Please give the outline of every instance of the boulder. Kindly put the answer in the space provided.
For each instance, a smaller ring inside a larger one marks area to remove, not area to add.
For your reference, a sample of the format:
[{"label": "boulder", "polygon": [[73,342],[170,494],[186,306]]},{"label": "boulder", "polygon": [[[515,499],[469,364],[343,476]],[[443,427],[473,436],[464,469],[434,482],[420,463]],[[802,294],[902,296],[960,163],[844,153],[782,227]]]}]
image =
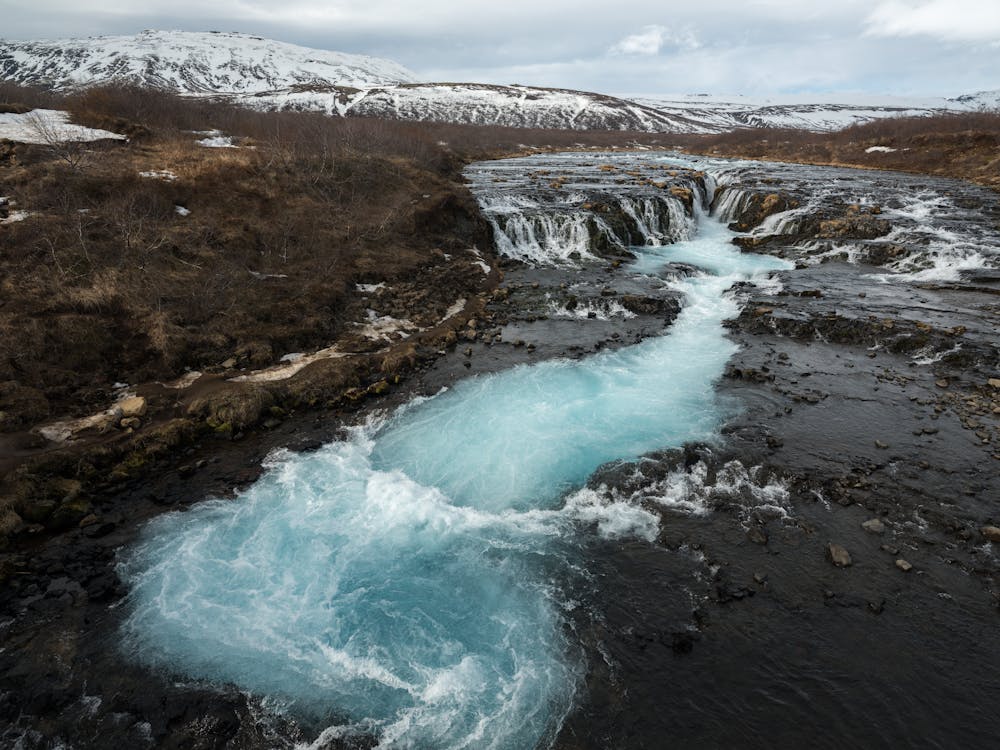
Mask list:
[{"label": "boulder", "polygon": [[989,525],[982,527],[981,532],[984,538],[995,544],[1000,544],[1000,527]]},{"label": "boulder", "polygon": [[874,518],[862,523],[861,526],[866,532],[877,534],[883,534],[885,530],[885,525],[879,518]]},{"label": "boulder", "polygon": [[851,566],[853,562],[850,553],[842,546],[837,544],[829,543],[827,549],[827,557],[834,566],[839,567],[847,567]]},{"label": "boulder", "polygon": [[137,418],[145,416],[147,409],[147,403],[145,398],[140,396],[135,396],[124,399],[116,404],[121,413],[122,418]]}]

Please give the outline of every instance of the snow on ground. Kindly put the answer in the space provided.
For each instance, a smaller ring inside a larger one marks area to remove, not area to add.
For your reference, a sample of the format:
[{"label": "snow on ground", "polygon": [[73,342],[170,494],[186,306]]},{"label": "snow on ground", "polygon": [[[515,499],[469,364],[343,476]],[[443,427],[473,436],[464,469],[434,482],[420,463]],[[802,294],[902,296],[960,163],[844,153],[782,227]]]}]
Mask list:
[{"label": "snow on ground", "polygon": [[865,153],[893,153],[897,151],[897,149],[891,147],[883,146],[873,146],[865,149]]},{"label": "snow on ground", "polygon": [[288,379],[312,363],[326,359],[336,359],[351,356],[351,353],[340,352],[335,345],[311,354],[296,353],[282,357],[283,364],[231,378],[232,382],[270,382]]},{"label": "snow on ground", "polygon": [[15,210],[10,213],[7,218],[0,219],[0,225],[5,225],[23,221],[31,216],[31,212],[20,210]]},{"label": "snow on ground", "polygon": [[138,173],[142,177],[152,179],[158,179],[168,181],[174,181],[178,178],[176,174],[169,170],[154,170],[152,171],[145,171]]},{"label": "snow on ground", "polygon": [[48,145],[64,142],[85,142],[101,140],[127,140],[124,136],[104,130],[90,128],[69,123],[69,112],[57,110],[36,109],[24,114],[0,113],[0,138],[25,143]]},{"label": "snow on ground", "polygon": [[407,338],[412,332],[422,330],[408,319],[399,319],[389,316],[380,316],[375,310],[369,309],[366,313],[366,322],[355,324],[360,328],[359,333],[367,338],[374,340],[392,341],[403,338]]},{"label": "snow on ground", "polygon": [[240,148],[234,142],[232,137],[223,135],[217,132],[197,141],[198,145],[210,148]]}]

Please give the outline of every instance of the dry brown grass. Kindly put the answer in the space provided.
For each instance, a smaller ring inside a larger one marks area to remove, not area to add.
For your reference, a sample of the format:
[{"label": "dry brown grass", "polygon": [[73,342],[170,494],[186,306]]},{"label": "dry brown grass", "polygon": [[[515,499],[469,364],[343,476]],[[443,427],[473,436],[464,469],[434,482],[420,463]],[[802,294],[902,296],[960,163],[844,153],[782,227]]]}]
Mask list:
[{"label": "dry brown grass", "polygon": [[[750,158],[895,170],[954,177],[1000,189],[1000,113],[975,112],[932,117],[888,118],[850,127],[834,133],[814,133],[806,131],[777,129],[749,129],[708,136],[674,136],[674,141],[693,152]],[[866,152],[871,146],[885,146],[896,150],[890,153]]]},{"label": "dry brown grass", "polygon": [[[414,277],[439,249],[473,244],[472,235],[455,229],[474,209],[452,203],[462,162],[425,134],[375,121],[338,121],[316,115],[267,115],[159,94],[128,96],[117,90],[91,92],[69,102],[78,121],[142,134],[127,144],[95,144],[84,167],[71,169],[43,148],[17,145],[14,163],[0,167],[0,195],[9,195],[33,216],[0,229],[0,383],[21,383],[45,395],[54,414],[87,412],[107,402],[111,383],[168,380],[187,368],[204,369],[234,356],[249,367],[271,364],[281,353],[328,346],[358,313],[352,282]],[[201,148],[190,131],[215,128],[237,137],[245,149]],[[428,194],[445,209],[426,214],[429,203],[416,199]],[[143,177],[139,173],[169,171],[174,180]],[[5,418],[0,429],[26,426],[22,420]],[[191,213],[181,217],[177,205]]]}]

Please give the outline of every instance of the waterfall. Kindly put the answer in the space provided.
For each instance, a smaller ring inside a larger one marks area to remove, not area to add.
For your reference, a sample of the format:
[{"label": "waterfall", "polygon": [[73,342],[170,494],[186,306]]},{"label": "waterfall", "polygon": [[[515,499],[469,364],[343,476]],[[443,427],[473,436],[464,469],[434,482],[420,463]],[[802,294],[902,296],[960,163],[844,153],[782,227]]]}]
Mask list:
[{"label": "waterfall", "polygon": [[[602,196],[600,200],[589,203],[581,200],[579,208],[569,209],[563,203],[553,204],[500,193],[480,196],[483,213],[493,228],[497,249],[504,256],[538,264],[558,264],[581,259],[596,260],[601,253],[609,250],[622,252],[631,246],[658,246],[688,239],[694,232],[695,222],[679,199],[673,196],[657,194],[634,197],[628,195]],[[697,194],[701,198],[702,188],[697,186]]]},{"label": "waterfall", "polygon": [[738,220],[739,216],[747,209],[749,203],[753,196],[751,192],[727,185],[722,185],[718,188],[722,191],[716,196],[712,204],[712,214],[720,221],[727,224]]}]

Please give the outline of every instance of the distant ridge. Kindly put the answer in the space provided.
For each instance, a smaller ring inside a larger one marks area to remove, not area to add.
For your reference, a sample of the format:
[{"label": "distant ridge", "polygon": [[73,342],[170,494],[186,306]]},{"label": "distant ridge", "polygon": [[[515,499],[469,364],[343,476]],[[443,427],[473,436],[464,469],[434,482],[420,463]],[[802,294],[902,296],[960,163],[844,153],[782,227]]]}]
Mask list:
[{"label": "distant ridge", "polygon": [[186,95],[221,97],[258,110],[318,111],[333,116],[366,116],[408,120],[549,129],[604,130],[680,133],[718,133],[740,128],[780,127],[817,131],[829,131],[886,117],[932,115],[947,112],[1000,108],[1000,91],[986,91],[950,99],[908,99],[871,97],[845,102],[793,102],[739,97],[696,96],[631,98],[563,89],[471,83],[426,83],[400,64],[386,59],[313,49],[241,33],[161,31],[145,31],[132,36],[108,36],[48,41],[0,41],[0,79],[63,91],[116,82],[153,86]]},{"label": "distant ridge", "polygon": [[253,93],[301,85],[336,85],[362,88],[416,81],[414,74],[396,62],[379,58],[313,49],[239,33],[160,31],[145,31],[133,36],[106,36],[48,41],[0,41],[0,77],[17,83],[46,86],[61,90],[102,83],[117,82],[147,85],[190,94],[223,93]]}]

